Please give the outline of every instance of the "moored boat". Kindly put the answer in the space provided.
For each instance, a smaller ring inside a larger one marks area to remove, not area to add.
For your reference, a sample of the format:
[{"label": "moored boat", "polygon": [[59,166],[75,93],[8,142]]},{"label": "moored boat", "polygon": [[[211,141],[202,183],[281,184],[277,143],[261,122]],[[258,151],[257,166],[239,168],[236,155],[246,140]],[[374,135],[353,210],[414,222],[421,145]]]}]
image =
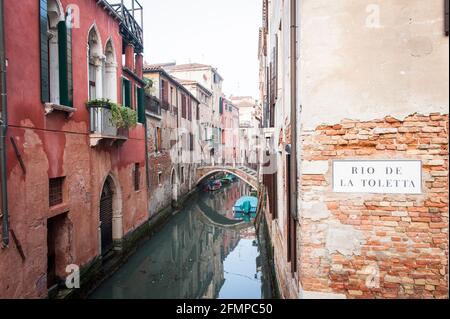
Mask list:
[{"label": "moored boat", "polygon": [[255,213],[256,215],[258,200],[256,197],[250,196],[243,196],[237,200],[232,210],[236,213],[250,214]]},{"label": "moored boat", "polygon": [[222,184],[220,180],[215,180],[208,182],[206,186],[205,190],[210,191],[215,191],[219,190],[222,186]]}]

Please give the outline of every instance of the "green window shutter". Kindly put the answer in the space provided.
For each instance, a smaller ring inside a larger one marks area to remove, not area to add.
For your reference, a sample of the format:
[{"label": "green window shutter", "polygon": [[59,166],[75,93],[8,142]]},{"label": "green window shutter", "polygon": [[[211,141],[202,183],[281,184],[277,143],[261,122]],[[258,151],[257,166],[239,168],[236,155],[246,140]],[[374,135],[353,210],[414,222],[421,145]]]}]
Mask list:
[{"label": "green window shutter", "polygon": [[59,65],[60,104],[67,106],[73,106],[73,91],[72,68],[72,35],[71,28],[68,28],[65,21],[58,22],[58,26]]},{"label": "green window shutter", "polygon": [[145,106],[144,102],[145,100],[144,89],[142,88],[138,88],[138,96],[137,94],[138,100],[137,102],[138,106],[138,122],[142,124],[145,124]]},{"label": "green window shutter", "polygon": [[49,58],[48,37],[47,33],[48,23],[47,0],[40,0],[40,10],[39,14],[40,24],[40,60],[41,94],[41,100],[43,103],[50,102],[49,65]]},{"label": "green window shutter", "polygon": [[68,104],[66,105],[73,107],[73,98],[74,94],[73,81],[73,67],[72,62],[73,64],[72,53],[72,27],[68,27],[70,28],[67,28],[66,49],[67,54],[66,55],[67,61],[66,59],[67,71],[67,86]]},{"label": "green window shutter", "polygon": [[123,79],[123,91],[124,95],[123,98],[124,106],[132,108],[131,107],[131,85],[130,81],[124,78]]},{"label": "green window shutter", "polygon": [[223,114],[223,99],[221,96],[219,99],[219,114]]}]

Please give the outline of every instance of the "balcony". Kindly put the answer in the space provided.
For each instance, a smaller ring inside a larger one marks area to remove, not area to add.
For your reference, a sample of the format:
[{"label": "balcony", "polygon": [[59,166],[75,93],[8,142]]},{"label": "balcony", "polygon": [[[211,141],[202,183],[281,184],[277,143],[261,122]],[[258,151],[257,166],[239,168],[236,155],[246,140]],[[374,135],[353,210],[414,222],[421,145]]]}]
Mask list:
[{"label": "balcony", "polygon": [[109,140],[111,144],[118,140],[122,140],[124,141],[128,139],[128,128],[116,128],[112,123],[112,115],[110,107],[105,105],[105,106],[89,106],[90,118],[90,146],[93,147],[97,146],[101,140]]},{"label": "balcony", "polygon": [[149,114],[150,115],[158,119],[161,119],[161,105],[160,101],[156,97],[148,95],[146,95],[146,102],[145,100],[146,106],[146,110]]},{"label": "balcony", "polygon": [[111,8],[117,15],[120,19],[120,31],[125,40],[130,43],[134,45],[135,51],[137,53],[143,53],[143,8],[141,4],[136,0],[107,0]]}]

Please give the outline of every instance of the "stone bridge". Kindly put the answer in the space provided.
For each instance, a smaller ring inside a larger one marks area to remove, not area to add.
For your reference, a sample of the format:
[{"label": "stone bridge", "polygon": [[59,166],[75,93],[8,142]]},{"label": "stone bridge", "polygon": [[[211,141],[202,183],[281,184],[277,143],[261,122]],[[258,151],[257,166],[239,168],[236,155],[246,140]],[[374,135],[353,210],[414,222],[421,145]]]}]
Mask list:
[{"label": "stone bridge", "polygon": [[221,166],[217,165],[215,166],[201,166],[197,168],[196,174],[197,184],[201,183],[205,179],[210,176],[214,174],[222,172],[229,173],[234,175],[252,187],[257,191],[259,186],[258,183],[258,179],[257,172],[247,167],[241,166]]}]

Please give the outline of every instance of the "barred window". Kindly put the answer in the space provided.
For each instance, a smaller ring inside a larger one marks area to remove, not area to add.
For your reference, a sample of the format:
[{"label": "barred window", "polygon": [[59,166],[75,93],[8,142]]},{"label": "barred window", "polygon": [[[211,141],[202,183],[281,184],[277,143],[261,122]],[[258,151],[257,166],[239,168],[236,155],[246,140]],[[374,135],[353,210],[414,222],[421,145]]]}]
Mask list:
[{"label": "barred window", "polygon": [[65,177],[60,177],[56,178],[53,178],[49,179],[49,206],[51,207],[63,203],[64,199],[63,198],[63,188]]}]

